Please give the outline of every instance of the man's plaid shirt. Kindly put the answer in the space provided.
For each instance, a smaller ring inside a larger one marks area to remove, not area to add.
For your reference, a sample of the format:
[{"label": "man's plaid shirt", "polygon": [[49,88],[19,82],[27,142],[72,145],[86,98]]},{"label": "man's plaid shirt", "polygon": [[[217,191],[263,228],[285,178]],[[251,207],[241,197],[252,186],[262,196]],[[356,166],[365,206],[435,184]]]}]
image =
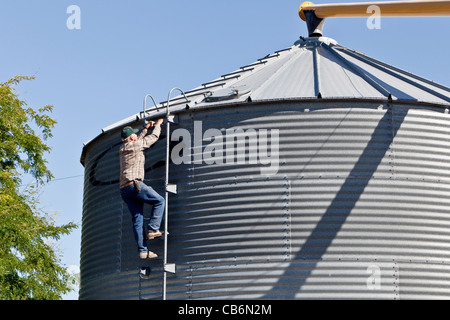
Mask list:
[{"label": "man's plaid shirt", "polygon": [[145,156],[144,151],[158,141],[161,131],[161,126],[156,126],[150,135],[146,136],[148,130],[144,128],[142,132],[139,135],[137,141],[133,142],[126,140],[120,149],[119,155],[120,159],[120,187],[123,188],[128,183],[135,180],[139,180],[143,181],[145,176]]}]

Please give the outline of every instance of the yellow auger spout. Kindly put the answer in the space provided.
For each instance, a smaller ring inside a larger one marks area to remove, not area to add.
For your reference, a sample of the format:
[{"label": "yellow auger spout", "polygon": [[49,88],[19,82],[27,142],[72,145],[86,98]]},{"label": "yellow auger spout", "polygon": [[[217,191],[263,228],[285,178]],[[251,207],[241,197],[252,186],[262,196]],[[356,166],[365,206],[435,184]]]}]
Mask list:
[{"label": "yellow auger spout", "polygon": [[308,23],[308,30],[315,29],[319,23],[323,23],[322,19],[334,17],[368,17],[372,15],[372,6],[376,6],[380,13],[381,17],[440,16],[450,16],[450,0],[413,0],[409,1],[378,1],[355,3],[318,4],[317,6],[311,2],[306,2],[302,3],[299,9],[299,17]]},{"label": "yellow auger spout", "polygon": [[370,15],[367,11],[370,6],[378,6],[381,11],[381,16],[396,16],[400,17],[405,16],[450,16],[450,1],[446,0],[432,0],[422,1],[385,1],[377,2],[377,1],[357,3],[347,3],[325,4],[314,5],[312,2],[305,2],[300,6],[299,13],[300,17],[305,21],[303,10],[313,10],[318,18],[343,17],[366,17]]}]

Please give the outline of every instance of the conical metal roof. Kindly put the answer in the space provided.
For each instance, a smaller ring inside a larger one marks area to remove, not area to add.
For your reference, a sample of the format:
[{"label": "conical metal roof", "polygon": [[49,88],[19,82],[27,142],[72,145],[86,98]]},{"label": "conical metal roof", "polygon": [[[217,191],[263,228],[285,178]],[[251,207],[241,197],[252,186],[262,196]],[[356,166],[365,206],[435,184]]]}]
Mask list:
[{"label": "conical metal roof", "polygon": [[[335,40],[325,37],[315,37],[305,38],[301,37],[293,46],[276,52],[214,80],[206,83],[177,97],[171,98],[170,105],[172,112],[183,109],[187,106],[193,109],[240,103],[249,101],[256,102],[265,102],[285,100],[323,99],[364,100],[389,100],[410,103],[422,103],[446,106],[450,106],[450,88],[405,71],[370,57],[360,52],[339,45]],[[158,109],[152,108],[136,114],[103,129],[103,133],[144,118],[153,117],[159,114],[165,114],[166,101],[160,103]]]},{"label": "conical metal roof", "polygon": [[262,58],[255,62],[185,93],[192,102],[198,107],[218,103],[235,102],[241,102],[249,99],[254,102],[259,101],[294,99],[328,98],[339,99],[389,99],[410,102],[420,102],[446,105],[450,104],[450,88],[433,82],[367,56],[357,51],[342,46],[332,39],[324,37],[314,37],[300,39],[293,46]]}]

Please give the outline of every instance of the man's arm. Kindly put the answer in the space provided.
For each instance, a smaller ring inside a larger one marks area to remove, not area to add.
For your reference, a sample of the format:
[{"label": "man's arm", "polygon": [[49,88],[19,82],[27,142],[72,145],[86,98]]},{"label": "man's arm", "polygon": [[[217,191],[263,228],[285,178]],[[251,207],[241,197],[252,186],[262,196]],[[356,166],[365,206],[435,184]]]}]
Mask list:
[{"label": "man's arm", "polygon": [[143,146],[144,148],[148,148],[158,141],[161,131],[161,126],[164,121],[163,119],[159,119],[156,123],[152,121],[153,122],[149,122],[143,131],[144,133],[144,130],[147,134],[147,131],[150,127],[154,127],[152,134],[143,137]]}]

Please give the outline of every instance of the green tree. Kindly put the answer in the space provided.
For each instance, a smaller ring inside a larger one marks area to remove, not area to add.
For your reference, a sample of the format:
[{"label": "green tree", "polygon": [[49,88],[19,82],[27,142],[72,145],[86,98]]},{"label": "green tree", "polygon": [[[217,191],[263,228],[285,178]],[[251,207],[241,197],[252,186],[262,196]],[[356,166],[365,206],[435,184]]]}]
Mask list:
[{"label": "green tree", "polygon": [[[47,162],[44,157],[51,149],[45,142],[48,138],[53,137],[51,131],[57,121],[47,115],[52,112],[53,106],[46,106],[37,110],[27,107],[25,102],[20,100],[14,89],[23,80],[31,80],[35,77],[17,76],[4,83],[0,83],[0,240],[0,299],[17,300],[48,300],[61,299],[62,295],[70,291],[69,274],[61,264],[59,258],[51,242],[60,239],[61,235],[69,234],[76,225],[71,223],[57,227],[51,216],[42,210],[39,206],[38,192],[39,187],[50,181],[53,177],[47,166]],[[22,185],[22,178],[26,175],[30,175],[36,179],[36,183],[26,187]]]}]

